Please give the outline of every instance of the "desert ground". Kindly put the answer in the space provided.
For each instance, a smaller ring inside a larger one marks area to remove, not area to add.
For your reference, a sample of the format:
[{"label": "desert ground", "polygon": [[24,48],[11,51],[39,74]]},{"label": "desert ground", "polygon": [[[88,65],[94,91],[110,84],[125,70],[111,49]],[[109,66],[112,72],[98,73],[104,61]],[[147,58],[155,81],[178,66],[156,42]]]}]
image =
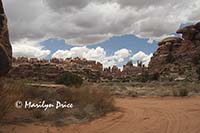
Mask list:
[{"label": "desert ground", "polygon": [[120,133],[124,132],[129,133],[199,133],[200,131],[200,96],[192,96],[190,97],[143,97],[133,98],[129,97],[123,98],[115,98],[115,104],[119,109],[118,111],[110,113],[105,116],[90,122],[88,122],[81,124],[77,124],[66,126],[61,127],[57,127],[47,124],[35,123],[29,124],[11,125],[1,126],[1,133],[26,133],[31,131],[33,133]]}]

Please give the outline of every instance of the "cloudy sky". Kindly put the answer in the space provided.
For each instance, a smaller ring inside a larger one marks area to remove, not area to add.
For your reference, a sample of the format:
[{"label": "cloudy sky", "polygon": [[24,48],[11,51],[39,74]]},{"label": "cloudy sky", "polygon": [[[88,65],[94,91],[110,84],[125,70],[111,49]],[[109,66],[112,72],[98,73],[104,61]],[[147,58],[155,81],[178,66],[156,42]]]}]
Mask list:
[{"label": "cloudy sky", "polygon": [[129,60],[133,60],[134,64],[138,60],[142,60],[147,65],[153,53],[157,48],[157,41],[169,35],[173,35],[177,28],[179,28],[181,24],[193,23],[199,20],[200,16],[200,0],[118,0],[3,0],[9,24],[10,36],[13,48],[14,56],[22,56],[44,58],[50,58],[55,57],[60,58],[73,57],[77,56],[93,60],[101,61],[105,67],[115,65],[121,66]]}]

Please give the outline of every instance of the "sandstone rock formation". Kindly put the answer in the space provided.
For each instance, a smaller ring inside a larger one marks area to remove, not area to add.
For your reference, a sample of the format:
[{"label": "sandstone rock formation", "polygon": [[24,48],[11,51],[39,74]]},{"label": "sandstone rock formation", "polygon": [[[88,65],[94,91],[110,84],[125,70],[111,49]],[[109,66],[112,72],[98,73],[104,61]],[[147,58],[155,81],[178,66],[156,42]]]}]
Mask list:
[{"label": "sandstone rock formation", "polygon": [[130,62],[127,62],[127,64],[123,66],[123,68],[122,75],[123,73],[124,77],[129,76],[136,76],[141,74],[145,69],[144,64],[143,66],[141,61],[140,63],[139,60],[137,66],[134,66],[132,63],[132,61],[128,61]]},{"label": "sandstone rock formation", "polygon": [[199,35],[200,34],[199,31],[200,30],[199,27],[200,24],[198,23],[195,25],[193,25],[187,26],[183,28],[178,29],[176,32],[180,34],[182,34],[182,38],[185,40],[200,40]]},{"label": "sandstone rock formation", "polygon": [[19,57],[17,58],[13,58],[12,68],[8,74],[8,77],[16,79],[27,79],[37,81],[55,81],[56,78],[60,75],[66,71],[74,73],[80,75],[83,79],[93,81],[99,80],[97,79],[100,78],[100,74],[103,69],[103,67],[101,63],[94,61],[89,61],[85,59],[75,58],[74,59],[70,58],[64,59],[66,60],[54,58],[50,60],[41,59],[33,58]]},{"label": "sandstone rock formation", "polygon": [[165,79],[172,80],[180,79],[193,80],[199,80],[200,78],[200,48],[200,22],[194,25],[187,26],[177,30],[177,34],[182,34],[182,38],[174,37],[169,37],[164,39],[158,43],[159,46],[157,50],[154,54],[149,64],[149,72],[152,73],[159,73],[160,75],[160,79],[167,80]]},{"label": "sandstone rock formation", "polygon": [[133,61],[128,61],[124,66],[123,64],[123,69],[121,70],[115,65],[111,67],[105,68],[104,69],[101,73],[101,77],[103,81],[109,80],[116,81],[114,82],[120,81],[120,80],[124,82],[124,81],[128,81],[127,82],[136,79],[134,78],[140,75],[147,70],[147,66],[146,68],[145,65],[140,61],[137,62],[137,66],[134,66],[132,62]]},{"label": "sandstone rock formation", "polygon": [[22,63],[14,66],[13,67],[8,74],[8,77],[15,79],[24,79],[36,81],[47,81],[52,82],[50,81],[55,81],[55,80],[60,74],[64,73],[64,69],[63,68],[53,64],[39,63],[32,64],[26,63]]},{"label": "sandstone rock formation", "polygon": [[4,11],[2,1],[0,0],[0,76],[5,75],[9,70],[11,66],[12,60],[12,50],[11,45],[9,41],[9,37],[7,25],[7,21]]},{"label": "sandstone rock formation", "polygon": [[146,68],[142,63],[138,61],[138,66],[134,66],[130,60],[126,65],[125,64],[122,71],[116,66],[111,67],[103,69],[103,65],[99,62],[78,58],[79,57],[73,58],[60,59],[54,58],[49,60],[43,59],[32,58],[22,57],[14,58],[13,56],[12,64],[12,68],[8,74],[8,77],[16,79],[25,79],[37,81],[48,81],[50,82],[55,81],[56,78],[60,75],[66,71],[71,72],[80,76],[85,80],[94,82],[99,81],[102,79],[109,80],[113,78],[124,78],[132,76],[136,76],[142,73]]}]

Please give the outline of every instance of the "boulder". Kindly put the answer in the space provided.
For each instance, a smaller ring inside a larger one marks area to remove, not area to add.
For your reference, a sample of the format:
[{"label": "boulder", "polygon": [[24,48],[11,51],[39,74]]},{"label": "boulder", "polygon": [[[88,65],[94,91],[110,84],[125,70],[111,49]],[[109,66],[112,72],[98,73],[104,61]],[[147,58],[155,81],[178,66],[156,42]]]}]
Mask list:
[{"label": "boulder", "polygon": [[7,19],[4,12],[2,1],[0,0],[0,76],[2,76],[6,74],[7,74],[7,73],[11,67],[12,61],[12,51],[11,44],[10,44],[8,31],[7,24]]}]

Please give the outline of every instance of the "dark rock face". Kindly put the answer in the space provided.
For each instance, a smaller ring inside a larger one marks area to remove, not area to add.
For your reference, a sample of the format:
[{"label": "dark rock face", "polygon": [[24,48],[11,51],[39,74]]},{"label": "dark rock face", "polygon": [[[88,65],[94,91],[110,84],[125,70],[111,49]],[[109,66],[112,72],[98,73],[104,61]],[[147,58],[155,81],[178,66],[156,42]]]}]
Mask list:
[{"label": "dark rock face", "polygon": [[6,74],[9,70],[11,68],[12,58],[12,50],[11,45],[9,39],[9,35],[7,25],[7,19],[4,12],[2,1],[0,0],[0,76],[2,76]]},{"label": "dark rock face", "polygon": [[177,32],[178,33],[182,34],[182,38],[175,37],[171,37],[163,39],[160,43],[159,41],[159,47],[152,58],[149,64],[149,72],[152,73],[159,73],[161,78],[161,79],[165,80],[166,79],[174,80],[179,79],[183,79],[192,80],[190,81],[198,80],[200,79],[200,75],[197,70],[200,70],[200,21],[199,23],[182,28],[183,29],[178,29]]}]

